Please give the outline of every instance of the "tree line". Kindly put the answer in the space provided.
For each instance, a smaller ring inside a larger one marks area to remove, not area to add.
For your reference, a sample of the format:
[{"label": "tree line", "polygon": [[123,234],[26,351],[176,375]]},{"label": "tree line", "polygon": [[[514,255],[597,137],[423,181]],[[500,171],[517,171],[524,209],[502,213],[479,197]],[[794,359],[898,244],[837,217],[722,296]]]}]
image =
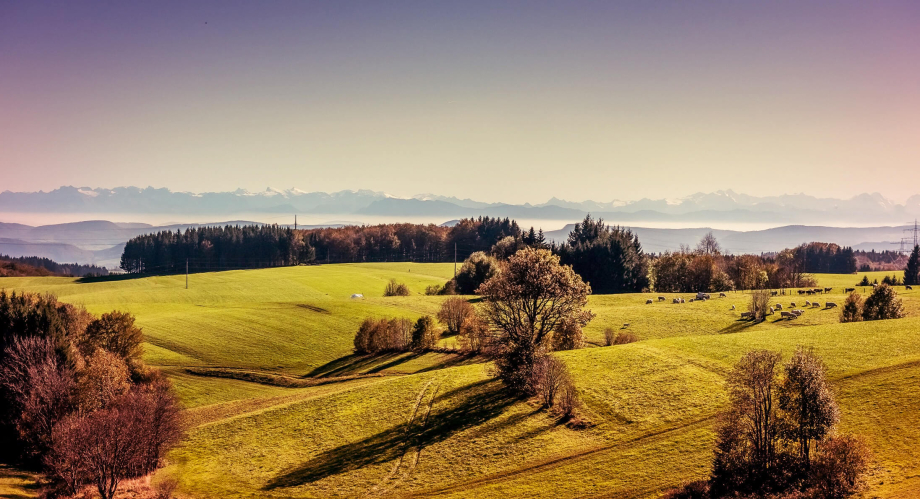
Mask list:
[{"label": "tree line", "polygon": [[204,271],[231,268],[260,268],[315,263],[340,263],[402,261],[425,262],[452,262],[456,255],[461,261],[476,251],[489,251],[500,241],[509,238],[513,241],[543,241],[542,232],[523,231],[514,220],[485,217],[463,219],[452,227],[429,224],[390,224],[297,230],[276,225],[258,225],[190,228],[185,231],[166,231],[138,236],[127,242],[121,260],[121,268],[128,272],[143,273],[163,273],[184,272],[188,262],[189,271]]},{"label": "tree line", "polygon": [[13,257],[6,255],[0,255],[0,276],[20,276],[43,275],[53,275],[73,277],[97,276],[108,275],[107,268],[94,265],[70,264],[61,264],[47,258],[34,256]]}]

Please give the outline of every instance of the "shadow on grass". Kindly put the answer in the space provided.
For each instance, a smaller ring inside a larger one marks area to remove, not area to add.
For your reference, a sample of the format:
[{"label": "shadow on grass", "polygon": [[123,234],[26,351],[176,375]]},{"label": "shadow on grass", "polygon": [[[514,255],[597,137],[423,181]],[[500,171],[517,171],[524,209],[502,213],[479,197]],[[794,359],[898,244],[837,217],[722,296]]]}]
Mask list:
[{"label": "shadow on grass", "polygon": [[404,356],[405,352],[396,352],[374,355],[369,355],[353,354],[333,360],[321,366],[314,369],[302,377],[335,377],[347,375],[358,374],[371,367],[381,363],[394,362],[400,363],[399,357]]},{"label": "shadow on grass", "polygon": [[[444,441],[459,432],[481,425],[498,416],[519,399],[509,395],[500,381],[486,380],[451,391],[437,397],[425,426],[418,419],[396,426],[365,439],[325,451],[297,467],[277,476],[264,486],[263,490],[293,487],[318,481],[328,477],[360,469],[367,466],[383,464],[397,459],[409,449],[415,448],[420,451],[425,447]],[[438,402],[461,396],[462,402],[451,407],[438,408]]]},{"label": "shadow on grass", "polygon": [[453,367],[483,363],[487,361],[485,357],[474,354],[448,354],[449,356],[446,360],[432,365],[418,371],[416,373],[423,373]]},{"label": "shadow on grass", "polygon": [[744,331],[749,328],[761,322],[756,321],[743,319],[739,319],[734,322],[730,325],[723,328],[719,330],[719,334],[729,334],[738,333]]}]

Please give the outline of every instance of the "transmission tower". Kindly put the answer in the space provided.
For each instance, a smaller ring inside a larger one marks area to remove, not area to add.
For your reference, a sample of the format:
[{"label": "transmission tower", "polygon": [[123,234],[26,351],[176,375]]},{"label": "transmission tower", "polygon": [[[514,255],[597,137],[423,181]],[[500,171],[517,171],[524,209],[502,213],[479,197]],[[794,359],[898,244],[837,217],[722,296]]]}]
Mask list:
[{"label": "transmission tower", "polygon": [[899,253],[904,254],[910,253],[914,247],[920,244],[920,225],[916,219],[912,228],[904,229],[903,231],[904,235],[901,239]]}]

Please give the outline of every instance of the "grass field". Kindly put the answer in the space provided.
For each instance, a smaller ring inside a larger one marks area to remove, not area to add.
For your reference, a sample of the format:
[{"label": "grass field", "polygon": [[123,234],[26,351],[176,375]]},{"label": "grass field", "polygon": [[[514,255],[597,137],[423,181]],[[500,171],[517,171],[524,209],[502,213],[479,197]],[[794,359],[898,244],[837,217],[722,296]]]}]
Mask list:
[{"label": "grass field", "polygon": [[[920,291],[899,291],[909,315],[908,319],[840,325],[837,310],[810,309],[796,321],[771,318],[755,326],[737,319],[750,298],[744,293],[729,293],[727,298],[676,305],[667,301],[646,306],[647,294],[592,296],[588,305],[598,316],[586,331],[589,340],[600,346],[605,328],[626,328],[642,340],[634,344],[561,352],[582,391],[587,428],[572,430],[527,401],[509,398],[481,361],[443,354],[399,354],[367,359],[351,355],[351,339],[364,316],[416,316],[435,313],[443,297],[423,296],[425,286],[443,283],[453,272],[453,264],[393,264],[315,266],[191,275],[189,291],[182,276],[85,283],[63,278],[0,278],[0,288],[52,292],[97,314],[115,308],[135,313],[147,337],[146,361],[162,367],[173,381],[186,409],[190,429],[185,443],[170,455],[170,465],[159,473],[177,477],[181,492],[191,497],[310,497],[373,495],[482,497],[509,496],[546,497],[655,497],[668,488],[709,474],[715,413],[725,404],[724,375],[741,355],[752,348],[772,348],[788,354],[799,345],[811,346],[826,360],[843,414],[840,430],[864,435],[876,454],[869,496],[910,497],[920,486],[920,456],[914,448],[920,434]],[[294,378],[374,375],[300,388],[189,374],[188,366]],[[862,275],[819,275],[819,284],[835,288],[818,302],[843,302],[843,288],[855,285]],[[413,296],[384,299],[382,289],[391,277],[408,284]],[[786,296],[773,299],[786,307],[812,297]],[[0,492],[10,482],[0,473]],[[351,300],[352,293],[364,293],[364,300]],[[869,272],[870,281],[886,274]]]}]

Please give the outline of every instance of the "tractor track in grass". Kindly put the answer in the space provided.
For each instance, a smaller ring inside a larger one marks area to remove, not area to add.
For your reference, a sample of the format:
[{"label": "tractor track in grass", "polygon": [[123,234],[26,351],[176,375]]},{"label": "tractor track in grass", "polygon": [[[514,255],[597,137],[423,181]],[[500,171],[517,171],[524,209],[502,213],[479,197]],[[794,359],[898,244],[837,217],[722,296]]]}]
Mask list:
[{"label": "tractor track in grass", "polygon": [[[708,417],[695,420],[687,424],[646,433],[640,436],[607,445],[596,447],[564,456],[547,460],[513,470],[496,473],[441,488],[405,494],[414,497],[426,497],[467,490],[476,487],[486,486],[515,480],[530,474],[543,472],[587,460],[610,452],[619,450],[638,444],[654,443],[664,440],[674,433],[702,428],[709,426],[716,420],[716,414]],[[636,491],[626,497],[639,497],[657,491],[656,487],[647,491]],[[625,497],[618,493],[617,497]]]},{"label": "tractor track in grass", "polygon": [[[418,464],[422,448],[421,442],[414,446],[414,435],[424,432],[440,386],[440,382],[435,388],[428,402],[426,411],[417,430],[413,431],[416,425],[414,424],[419,414],[419,410],[429,388],[434,382],[436,378],[432,378],[420,391],[407,422],[403,445],[403,451],[389,473],[382,478],[379,482],[367,490],[364,496],[381,495],[388,495],[397,487],[412,473]],[[409,464],[405,471],[399,472],[405,462]]]}]

